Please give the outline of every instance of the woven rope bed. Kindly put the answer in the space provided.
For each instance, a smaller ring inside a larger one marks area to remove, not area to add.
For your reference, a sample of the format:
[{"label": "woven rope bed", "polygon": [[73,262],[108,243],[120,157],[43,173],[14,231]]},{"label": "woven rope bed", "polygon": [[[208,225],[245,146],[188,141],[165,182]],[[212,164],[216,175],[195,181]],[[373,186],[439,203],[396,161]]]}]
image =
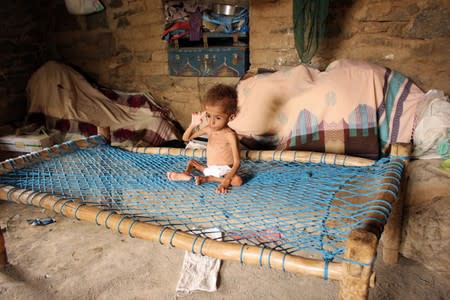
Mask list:
[{"label": "woven rope bed", "polygon": [[[297,273],[311,275],[341,281],[340,298],[366,299],[369,287],[374,285],[374,273],[372,269],[380,236],[390,215],[394,214],[384,232],[385,261],[395,263],[399,241],[399,224],[398,201],[405,161],[398,155],[376,161],[341,155],[292,151],[241,151],[242,163],[240,173],[245,183],[224,195],[214,193],[214,184],[195,185],[191,182],[174,182],[166,180],[166,172],[170,170],[183,170],[188,159],[205,159],[205,151],[170,148],[115,148],[106,144],[100,135],[69,142],[2,162],[0,166],[0,199],[46,208],[62,215],[97,224],[119,233],[181,248],[198,254]],[[221,238],[216,240],[207,238],[208,233],[219,233]]]}]

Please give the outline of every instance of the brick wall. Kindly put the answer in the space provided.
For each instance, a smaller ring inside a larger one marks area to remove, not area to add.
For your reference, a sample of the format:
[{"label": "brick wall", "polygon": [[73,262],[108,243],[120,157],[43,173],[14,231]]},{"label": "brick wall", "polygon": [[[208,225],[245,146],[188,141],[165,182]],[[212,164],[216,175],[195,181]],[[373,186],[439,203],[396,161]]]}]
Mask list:
[{"label": "brick wall", "polygon": [[[47,42],[50,48],[56,50],[57,58],[80,67],[101,84],[117,89],[129,91],[150,91],[161,103],[170,107],[184,127],[189,123],[191,111],[200,109],[199,99],[212,84],[219,82],[235,84],[239,78],[214,78],[174,77],[168,76],[167,57],[167,45],[160,37],[164,23],[161,0],[105,0],[106,11],[87,16],[71,16],[65,11],[64,0],[47,0],[52,3],[48,15],[52,25]],[[441,89],[450,94],[448,65],[450,65],[448,51],[450,44],[450,3],[445,0],[398,1],[382,0],[330,0],[330,6],[326,37],[313,61],[313,65],[322,68],[335,59],[344,57],[362,59],[388,66],[410,77],[424,90],[435,88]],[[292,0],[250,0],[250,61],[252,70],[261,67],[280,68],[299,64],[299,59],[295,48],[292,21]]]},{"label": "brick wall", "polygon": [[27,82],[32,73],[48,58],[48,49],[46,39],[46,30],[48,26],[46,14],[46,9],[48,5],[47,1],[11,0],[5,0],[1,2],[0,9],[1,26],[0,27],[0,125],[13,121],[23,120],[26,112],[26,99],[25,90]]},{"label": "brick wall", "polygon": [[[450,1],[426,0],[419,1],[399,0],[395,1],[383,0],[330,0],[329,14],[327,21],[327,32],[319,50],[312,61],[313,65],[323,69],[332,61],[338,58],[352,58],[365,60],[392,68],[409,77],[425,91],[434,88],[441,89],[450,94],[449,75],[450,58],[448,51],[450,44]],[[298,56],[295,48],[291,12],[292,0],[251,0],[251,33],[250,50],[252,67],[280,67],[298,64]]]}]

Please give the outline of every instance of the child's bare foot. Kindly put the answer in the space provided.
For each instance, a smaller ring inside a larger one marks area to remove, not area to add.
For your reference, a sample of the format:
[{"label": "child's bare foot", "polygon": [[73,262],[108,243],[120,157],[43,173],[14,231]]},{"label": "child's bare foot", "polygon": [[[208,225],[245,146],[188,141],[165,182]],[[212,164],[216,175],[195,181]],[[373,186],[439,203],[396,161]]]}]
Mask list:
[{"label": "child's bare foot", "polygon": [[194,179],[195,179],[195,183],[196,185],[200,185],[208,181],[206,177],[200,176],[195,176]]},{"label": "child's bare foot", "polygon": [[189,175],[185,173],[173,172],[167,172],[167,178],[171,181],[188,181],[192,179],[193,178]]}]

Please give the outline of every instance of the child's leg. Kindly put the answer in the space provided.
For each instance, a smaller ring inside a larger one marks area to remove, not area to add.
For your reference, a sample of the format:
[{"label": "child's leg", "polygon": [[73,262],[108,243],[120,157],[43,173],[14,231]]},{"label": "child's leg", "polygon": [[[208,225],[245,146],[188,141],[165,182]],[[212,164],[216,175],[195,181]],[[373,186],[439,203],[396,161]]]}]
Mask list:
[{"label": "child's leg", "polygon": [[238,175],[234,175],[231,180],[231,185],[234,186],[241,186],[243,183],[243,179]]},{"label": "child's leg", "polygon": [[190,181],[192,178],[192,176],[188,175],[183,172],[167,172],[167,176],[168,180],[173,181]]},{"label": "child's leg", "polygon": [[[214,182],[221,183],[223,179],[224,178],[221,178],[213,176],[195,176],[195,182],[197,185],[201,185],[203,183],[210,182]],[[234,175],[231,180],[231,186],[241,186],[243,182],[242,178],[238,175]]]},{"label": "child's leg", "polygon": [[189,160],[185,171],[183,172],[167,172],[167,178],[172,181],[188,181],[192,179],[191,173],[193,169],[199,170],[202,173],[205,167],[200,162],[193,160]]},{"label": "child's leg", "polygon": [[195,183],[196,185],[200,185],[204,183],[211,182],[221,182],[221,178],[216,177],[212,176],[195,176],[194,179],[195,179]]},{"label": "child's leg", "polygon": [[198,170],[198,171],[203,173],[205,166],[199,162],[195,160],[189,160],[185,171],[184,173],[190,175],[193,169]]}]

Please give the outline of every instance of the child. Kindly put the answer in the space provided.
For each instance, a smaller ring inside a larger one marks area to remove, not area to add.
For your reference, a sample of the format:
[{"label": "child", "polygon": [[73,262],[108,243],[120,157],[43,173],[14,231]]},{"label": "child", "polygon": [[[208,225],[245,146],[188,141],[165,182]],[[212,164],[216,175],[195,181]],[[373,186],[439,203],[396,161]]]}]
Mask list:
[{"label": "child", "polygon": [[[226,193],[230,186],[240,186],[242,183],[242,179],[237,173],[240,166],[240,155],[237,135],[232,129],[228,127],[228,122],[235,118],[237,111],[237,94],[235,89],[227,85],[219,84],[212,87],[207,93],[205,97],[204,104],[205,112],[193,112],[191,123],[183,135],[183,140],[187,142],[192,139],[204,135],[208,135],[207,154],[207,166],[195,160],[190,160],[184,172],[168,172],[167,176],[169,180],[178,181],[188,181],[192,179],[191,173],[193,169],[203,172],[204,176],[194,176],[195,184],[199,185],[205,182],[218,182],[219,184],[216,189],[216,193]],[[193,130],[200,125],[206,116],[208,125],[197,131]]]}]

